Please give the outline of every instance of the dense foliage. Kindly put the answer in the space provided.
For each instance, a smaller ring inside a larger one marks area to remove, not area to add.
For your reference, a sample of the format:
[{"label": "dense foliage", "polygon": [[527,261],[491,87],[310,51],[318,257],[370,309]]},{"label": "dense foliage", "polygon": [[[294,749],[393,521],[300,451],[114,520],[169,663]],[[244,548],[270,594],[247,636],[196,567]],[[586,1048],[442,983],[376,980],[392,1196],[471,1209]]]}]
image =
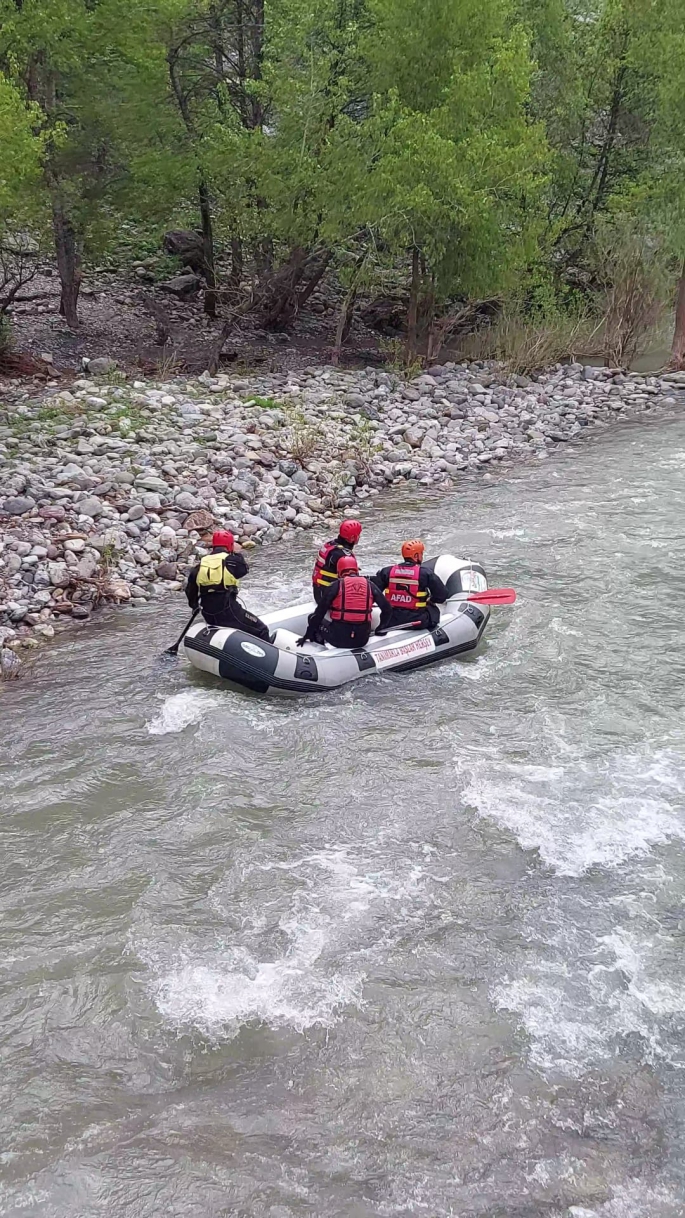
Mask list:
[{"label": "dense foliage", "polygon": [[673,298],[685,254],[685,41],[680,0],[153,0],[0,0],[0,249],[11,249],[18,239],[36,250],[48,229],[54,242],[62,285],[62,309],[70,325],[78,324],[78,293],[84,258],[99,257],[124,224],[162,229],[186,224],[200,233],[207,312],[247,295],[269,326],[288,326],[330,266],[348,289],[338,333],[342,340],[358,288],[399,274],[406,279],[409,347],[446,330],[446,320],[468,302],[511,299],[530,317],[587,310],[604,294],[619,302],[621,274],[652,301],[666,283]]}]

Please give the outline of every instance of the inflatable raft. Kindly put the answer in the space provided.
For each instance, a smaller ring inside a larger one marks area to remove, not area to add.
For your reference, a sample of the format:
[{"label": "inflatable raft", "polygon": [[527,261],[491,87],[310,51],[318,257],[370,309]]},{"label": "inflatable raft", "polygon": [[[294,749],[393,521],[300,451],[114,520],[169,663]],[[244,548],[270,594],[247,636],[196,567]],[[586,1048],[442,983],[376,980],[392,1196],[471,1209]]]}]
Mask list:
[{"label": "inflatable raft", "polygon": [[[407,672],[447,658],[473,651],[478,645],[489,619],[489,606],[467,602],[469,593],[486,591],[488,585],[483,567],[447,554],[426,561],[446,585],[449,600],[440,607],[440,622],[433,630],[391,629],[384,637],[372,634],[365,649],[347,650],[309,642],[298,648],[295,641],[305,633],[308,617],[315,607],[311,601],[261,616],[272,632],[273,643],[262,641],[237,629],[212,627],[200,622],[189,629],[183,641],[186,656],[193,666],[241,687],[261,693],[300,695],[323,693],[378,672],[390,671]],[[378,625],[379,611],[374,607],[374,628]]]}]

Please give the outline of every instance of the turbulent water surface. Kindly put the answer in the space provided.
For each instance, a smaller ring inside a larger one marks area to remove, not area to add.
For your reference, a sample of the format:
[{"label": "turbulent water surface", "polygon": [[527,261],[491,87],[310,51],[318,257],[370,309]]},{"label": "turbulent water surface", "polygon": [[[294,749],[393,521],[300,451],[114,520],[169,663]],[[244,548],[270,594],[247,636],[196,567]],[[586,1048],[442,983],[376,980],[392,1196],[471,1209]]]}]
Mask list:
[{"label": "turbulent water surface", "polygon": [[[0,1075],[0,1214],[68,1218],[391,1218],[676,1218],[685,1214],[685,716],[685,422],[628,424],[500,480],[467,480],[451,496],[397,499],[368,519],[360,554],[368,568],[390,557],[400,536],[423,534],[430,550],[484,559],[493,584],[514,584],[520,593],[515,608],[495,610],[481,655],[402,677],[388,673],[316,702],[268,701],[220,688],[210,678],[156,658],[186,618],[182,604],[115,617],[41,658],[33,679],[1,694]],[[285,603],[304,586],[312,556],[309,537],[298,547],[256,555],[247,600],[254,607]]]}]

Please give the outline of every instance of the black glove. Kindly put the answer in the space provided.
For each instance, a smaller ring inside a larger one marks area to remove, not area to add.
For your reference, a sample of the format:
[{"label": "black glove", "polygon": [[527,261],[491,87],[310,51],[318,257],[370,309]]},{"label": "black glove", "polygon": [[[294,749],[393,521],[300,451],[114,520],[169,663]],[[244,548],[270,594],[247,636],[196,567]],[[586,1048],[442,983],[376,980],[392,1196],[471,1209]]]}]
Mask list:
[{"label": "black glove", "polygon": [[306,642],[310,641],[306,634],[296,640],[296,647],[302,647]]},{"label": "black glove", "polygon": [[385,637],[389,631],[383,627],[383,630],[380,626],[375,629],[375,635],[381,637]]}]

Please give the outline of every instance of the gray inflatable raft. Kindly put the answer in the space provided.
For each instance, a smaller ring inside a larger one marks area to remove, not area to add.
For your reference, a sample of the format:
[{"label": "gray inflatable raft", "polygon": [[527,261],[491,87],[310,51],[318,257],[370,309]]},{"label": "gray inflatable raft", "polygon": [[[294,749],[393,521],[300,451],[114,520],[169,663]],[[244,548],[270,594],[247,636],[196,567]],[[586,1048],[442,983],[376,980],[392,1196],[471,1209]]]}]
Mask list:
[{"label": "gray inflatable raft", "polygon": [[[320,694],[381,671],[408,672],[443,659],[472,651],[478,646],[490,616],[489,606],[467,602],[468,593],[485,591],[488,587],[485,572],[479,564],[442,554],[426,563],[444,581],[449,599],[440,608],[440,623],[432,630],[393,629],[381,637],[372,634],[365,649],[346,650],[309,642],[299,649],[295,642],[305,631],[308,617],[315,605],[312,601],[261,616],[273,633],[274,643],[262,641],[237,629],[212,627],[201,622],[194,624],[186,634],[183,644],[186,656],[193,666],[247,689],[261,693],[296,695]],[[378,623],[379,611],[374,607],[374,628]]]}]

